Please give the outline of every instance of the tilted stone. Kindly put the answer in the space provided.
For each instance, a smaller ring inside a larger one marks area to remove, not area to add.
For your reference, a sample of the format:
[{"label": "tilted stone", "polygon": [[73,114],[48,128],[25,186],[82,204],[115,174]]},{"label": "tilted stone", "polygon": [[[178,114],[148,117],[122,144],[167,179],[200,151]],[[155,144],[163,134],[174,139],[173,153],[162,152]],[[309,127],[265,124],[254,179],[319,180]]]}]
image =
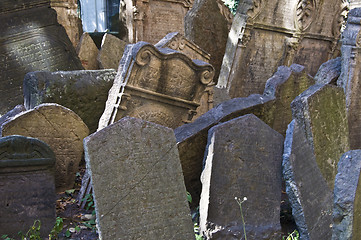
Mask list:
[{"label": "tilted stone", "polygon": [[33,109],[20,113],[8,121],[3,124],[1,130],[2,136],[16,135],[20,135],[37,138],[48,144],[52,149],[56,156],[56,163],[55,168],[56,172],[55,177],[56,190],[59,192],[72,188],[74,184],[75,175],[78,170],[79,164],[81,160],[83,151],[82,140],[90,133],[87,127],[80,117],[70,110],[57,104],[41,104]]},{"label": "tilted stone", "polygon": [[110,34],[106,33],[103,37],[100,50],[97,57],[97,61],[99,62],[99,67],[102,69],[118,69],[120,61],[123,55],[125,49],[126,43],[126,42]]},{"label": "tilted stone", "polygon": [[336,83],[341,73],[341,59],[342,58],[338,57],[334,59],[332,59],[322,64],[319,69],[314,78],[317,84],[331,84],[336,85]]},{"label": "tilted stone", "polygon": [[33,225],[36,220],[41,220],[40,236],[44,239],[48,236],[54,225],[56,216],[55,206],[56,196],[55,192],[54,173],[55,155],[48,145],[37,139],[20,136],[7,136],[0,139],[0,236],[7,235],[12,238],[19,239],[18,231],[22,231],[25,235]]},{"label": "tilted stone", "polygon": [[199,107],[201,98],[204,92],[213,79],[214,73],[214,69],[211,65],[199,60],[192,60],[184,54],[168,48],[157,48],[150,44],[144,42],[140,42],[136,44],[127,45],[126,49],[119,66],[117,75],[109,92],[108,98],[104,112],[99,122],[99,130],[109,125],[125,116],[135,117],[160,124],[168,127],[175,128],[187,122],[191,121],[196,112],[197,107]]},{"label": "tilted stone", "polygon": [[[253,115],[249,114],[218,125],[210,129],[208,136],[208,141],[204,157],[205,165],[201,179],[203,184],[200,205],[200,230],[210,239],[243,239],[244,235],[242,219],[244,217],[247,239],[280,239],[280,218],[281,186],[281,169],[284,137]],[[242,216],[235,198],[243,199],[244,196],[248,200],[242,203]]]},{"label": "tilted stone", "polygon": [[85,138],[84,142],[86,163],[90,173],[93,185],[93,192],[100,239],[177,239],[181,240],[194,238],[193,226],[187,201],[182,172],[173,131],[166,127],[134,118],[125,117],[117,122]]},{"label": "tilted stone", "polygon": [[41,71],[28,73],[25,77],[24,82],[24,103],[27,110],[31,109],[42,103],[57,103],[70,109],[76,113],[85,123],[89,128],[90,132],[95,132],[97,128],[99,120],[104,110],[109,90],[113,83],[116,73],[114,70],[107,70],[89,71],[83,70],[81,71],[72,71],[50,72]]},{"label": "tilted stone", "polygon": [[0,118],[0,126],[7,121],[18,114],[27,110],[25,109],[24,105],[17,105],[17,106],[2,116]]},{"label": "tilted stone", "polygon": [[77,54],[85,70],[94,70],[99,69],[97,58],[99,51],[96,45],[93,40],[89,34],[89,33],[85,32],[81,37],[78,45],[76,49]]}]

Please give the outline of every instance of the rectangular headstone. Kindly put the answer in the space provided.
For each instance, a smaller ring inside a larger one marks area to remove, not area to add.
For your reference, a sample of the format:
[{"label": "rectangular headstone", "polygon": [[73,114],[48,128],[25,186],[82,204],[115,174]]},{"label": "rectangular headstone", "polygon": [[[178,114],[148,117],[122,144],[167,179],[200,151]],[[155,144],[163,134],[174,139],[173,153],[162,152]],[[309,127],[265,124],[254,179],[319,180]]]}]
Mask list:
[{"label": "rectangular headstone", "polygon": [[93,192],[100,239],[177,239],[181,240],[188,239],[194,239],[193,227],[186,197],[186,191],[184,183],[173,130],[165,127],[138,119],[126,117],[117,122],[95,133],[84,139],[86,165],[90,172],[93,185]]},{"label": "rectangular headstone", "polygon": [[102,69],[118,69],[120,61],[123,55],[125,49],[126,43],[126,42],[108,33],[106,33],[103,37],[100,50],[99,51],[97,58],[97,60],[99,64],[99,68]]},{"label": "rectangular headstone", "polygon": [[206,152],[204,156],[205,165],[201,179],[203,184],[200,205],[200,228],[202,233],[210,239],[244,239],[242,216],[235,198],[248,198],[242,205],[243,217],[245,221],[245,230],[248,239],[280,239],[280,229],[281,175],[281,169],[284,137],[253,115],[249,114],[215,126],[209,131]]},{"label": "rectangular headstone", "polygon": [[46,238],[54,226],[56,217],[55,206],[56,197],[55,192],[54,172],[55,156],[53,152],[47,144],[37,139],[20,136],[9,136],[0,138],[0,236],[7,235],[12,238],[19,239],[18,231],[22,231],[24,235],[33,225],[35,220],[41,220],[41,225],[40,232],[42,239]]},{"label": "rectangular headstone", "polygon": [[84,32],[81,37],[78,46],[77,44],[76,52],[85,70],[94,70],[99,69],[97,58],[99,51],[96,45],[93,40],[89,34],[90,33]]}]

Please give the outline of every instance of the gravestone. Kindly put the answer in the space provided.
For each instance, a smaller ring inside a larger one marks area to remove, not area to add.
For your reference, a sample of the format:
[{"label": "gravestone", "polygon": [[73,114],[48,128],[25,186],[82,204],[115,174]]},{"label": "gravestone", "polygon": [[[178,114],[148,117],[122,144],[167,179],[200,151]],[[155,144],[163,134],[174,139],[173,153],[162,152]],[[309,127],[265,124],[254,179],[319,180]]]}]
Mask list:
[{"label": "gravestone", "polygon": [[[210,239],[243,239],[244,235],[242,219],[245,218],[245,231],[249,239],[280,239],[280,233],[281,229],[280,222],[281,182],[281,169],[284,137],[253,115],[249,114],[229,121],[211,128],[208,134],[208,141],[204,157],[205,165],[201,178],[203,184],[200,205],[200,230]],[[244,197],[248,198],[246,202],[242,203],[242,217],[235,199]]]},{"label": "gravestone", "polygon": [[342,58],[338,57],[337,58],[329,60],[321,65],[317,73],[314,78],[317,84],[331,84],[336,85],[337,80],[339,77],[341,73],[341,59]]},{"label": "gravestone", "polygon": [[56,157],[55,171],[55,177],[56,191],[59,192],[72,188],[74,184],[75,176],[82,158],[83,148],[82,144],[83,138],[87,136],[89,132],[88,128],[80,118],[80,117],[70,110],[57,104],[42,104],[32,109],[24,112],[17,115],[2,125],[1,127],[2,136],[16,135],[20,135],[37,138],[48,144],[54,152]]},{"label": "gravestone", "polygon": [[265,81],[272,76],[278,66],[285,65],[289,66],[293,63],[304,65],[307,72],[314,76],[320,65],[338,53],[337,46],[343,17],[347,10],[346,1],[329,1],[283,0],[268,1],[246,0],[240,3],[229,34],[225,55],[223,61],[217,88],[224,90],[219,94],[228,94],[231,98],[247,96],[252,93],[263,93]]},{"label": "gravestone", "polygon": [[354,150],[345,153],[341,158],[338,164],[338,172],[336,176],[334,192],[334,205],[333,218],[334,222],[333,227],[332,239],[336,240],[337,239],[361,239],[361,230],[359,227],[361,223],[361,201],[360,194],[361,196],[360,188],[361,180],[360,176],[361,164],[361,150]]},{"label": "gravestone", "polygon": [[0,126],[7,121],[16,115],[27,110],[25,109],[24,105],[17,105],[16,107],[8,112],[2,116],[0,118]]},{"label": "gravestone", "polygon": [[84,142],[86,163],[91,175],[99,235],[101,239],[194,239],[193,226],[187,201],[185,188],[174,135],[171,129],[156,124],[133,118],[125,117],[117,122],[85,138]]},{"label": "gravestone", "polygon": [[341,75],[337,81],[337,85],[343,87],[346,95],[346,108],[347,110],[351,149],[361,149],[361,126],[360,122],[361,118],[361,101],[359,97],[361,93],[360,90],[360,76],[361,68],[359,67],[361,63],[361,36],[360,32],[361,28],[361,8],[354,8],[349,13],[346,28],[342,35],[341,58]]},{"label": "gravestone", "polygon": [[99,51],[93,40],[90,36],[89,33],[85,32],[81,37],[78,46],[77,45],[76,51],[84,69],[89,70],[94,70],[99,69],[97,58]]},{"label": "gravestone", "polygon": [[24,82],[24,104],[27,110],[31,109],[42,103],[56,103],[68,108],[75,112],[84,122],[88,127],[91,132],[95,132],[97,128],[99,120],[104,110],[106,101],[108,96],[108,92],[112,85],[116,74],[115,70],[107,70],[87,71],[83,70],[81,71],[73,71],[49,72],[41,71],[28,73],[25,77]]},{"label": "gravestone", "polygon": [[37,139],[20,136],[9,136],[0,138],[0,236],[7,235],[12,238],[19,239],[18,232],[21,231],[25,234],[33,225],[35,220],[40,220],[41,224],[40,233],[42,238],[48,237],[48,235],[55,223],[56,216],[55,207],[56,196],[55,192],[54,173],[55,155],[48,145]]},{"label": "gravestone", "polygon": [[288,127],[284,146],[283,163],[283,174],[286,184],[286,190],[292,209],[292,214],[296,223],[301,239],[310,240],[324,239],[325,240],[331,239],[332,229],[332,202],[333,194],[331,189],[323,176],[317,163],[312,144],[309,140],[303,127],[299,124],[297,120],[293,120]]},{"label": "gravestone", "polygon": [[273,117],[269,123],[272,128],[280,133],[285,137],[286,130],[288,125],[292,120],[292,111],[290,105],[294,98],[313,85],[315,81],[305,72],[305,67],[297,64],[292,64],[290,67],[280,66],[275,74],[271,78],[267,80],[264,92],[264,95],[276,98],[273,114]]},{"label": "gravestone", "polygon": [[187,190],[193,196],[192,208],[198,206],[202,186],[200,180],[203,165],[202,162],[207,142],[207,135],[210,128],[220,123],[225,122],[246,114],[252,113],[259,117],[264,121],[269,122],[273,116],[272,112],[274,104],[274,98],[255,94],[245,98],[237,98],[227,101],[212,109],[198,118],[194,122],[183,125],[174,130],[176,136],[179,153],[183,170],[184,177]]},{"label": "gravestone", "polygon": [[123,55],[126,44],[126,42],[110,34],[106,33],[103,37],[100,50],[97,57],[97,60],[99,64],[100,69],[118,69],[119,65],[119,63]]},{"label": "gravestone", "polygon": [[1,81],[0,88],[0,114],[4,114],[19,104],[23,103],[22,87],[23,83],[24,75],[28,72],[39,70],[57,71],[62,70],[71,70],[82,69],[81,64],[69,39],[63,27],[57,23],[56,14],[55,10],[50,8],[50,0],[20,0],[15,2],[11,0],[2,0],[0,8],[0,20],[1,24],[0,29],[1,34],[0,41],[0,67],[1,71],[0,76]]},{"label": "gravestone", "polygon": [[100,120],[98,129],[101,129],[125,116],[135,117],[160,124],[171,128],[175,128],[192,120],[193,116],[197,113],[196,109],[200,104],[200,100],[206,89],[213,80],[214,73],[214,69],[211,65],[199,60],[192,60],[184,54],[167,48],[158,48],[146,42],[140,42],[136,44],[127,45],[125,52],[119,66],[117,75],[109,92],[108,98],[104,112]]},{"label": "gravestone", "polygon": [[185,36],[196,44],[210,53],[211,57],[210,62],[215,68],[215,82],[217,82],[222,63],[223,58],[225,51],[229,31],[227,18],[222,14],[219,1],[215,0],[195,0],[192,9],[188,11],[185,17]]},{"label": "gravestone", "polygon": [[350,150],[349,141],[348,125],[345,104],[345,96],[342,88],[331,85],[313,85],[308,89],[297,97],[291,104],[293,115],[300,127],[306,134],[307,142],[312,146],[317,164],[330,189],[333,189],[334,185],[335,177],[337,173],[337,164],[342,154],[349,150]]}]

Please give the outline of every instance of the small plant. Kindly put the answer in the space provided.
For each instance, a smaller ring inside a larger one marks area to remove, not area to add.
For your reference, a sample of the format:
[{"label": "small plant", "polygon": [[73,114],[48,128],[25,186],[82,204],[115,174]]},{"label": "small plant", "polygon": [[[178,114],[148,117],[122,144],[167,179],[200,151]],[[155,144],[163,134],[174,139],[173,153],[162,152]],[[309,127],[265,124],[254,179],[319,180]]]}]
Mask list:
[{"label": "small plant", "polygon": [[86,196],[81,200],[86,202],[86,210],[90,210],[89,209],[94,207],[94,202],[92,194],[86,194]]},{"label": "small plant", "polygon": [[287,236],[287,238],[284,237],[281,239],[286,240],[299,240],[300,238],[299,239],[299,234],[297,230],[295,230]]},{"label": "small plant", "polygon": [[235,199],[238,204],[240,208],[241,216],[243,227],[244,234],[245,240],[247,240],[246,232],[245,228],[245,224],[242,208],[242,203],[246,201],[247,201],[247,197],[244,197],[243,200],[239,199],[240,198],[235,197]]},{"label": "small plant", "polygon": [[63,227],[63,219],[61,217],[57,217],[56,220],[55,224],[49,235],[49,240],[52,240],[57,238],[58,234],[62,231]]}]

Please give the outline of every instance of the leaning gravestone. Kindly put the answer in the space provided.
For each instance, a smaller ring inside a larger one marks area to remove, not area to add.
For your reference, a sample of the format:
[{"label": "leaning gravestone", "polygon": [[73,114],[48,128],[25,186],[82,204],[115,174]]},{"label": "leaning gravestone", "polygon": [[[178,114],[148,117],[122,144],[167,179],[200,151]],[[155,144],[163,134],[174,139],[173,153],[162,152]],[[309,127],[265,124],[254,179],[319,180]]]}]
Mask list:
[{"label": "leaning gravestone", "polygon": [[[200,205],[200,230],[210,239],[243,239],[244,235],[242,220],[244,217],[246,234],[249,239],[280,239],[280,233],[281,229],[280,222],[281,182],[281,170],[283,146],[283,137],[255,116],[250,114],[232,120],[214,127],[209,131],[206,152],[204,156],[205,165],[201,179],[203,184]],[[242,204],[242,216],[235,198],[241,198],[247,197],[247,201]]]},{"label": "leaning gravestone", "polygon": [[341,73],[341,59],[342,58],[338,57],[337,58],[329,60],[321,65],[314,78],[317,84],[331,84],[336,85],[336,83]]},{"label": "leaning gravestone", "polygon": [[51,72],[39,71],[26,74],[24,81],[24,105],[27,110],[31,109],[42,103],[56,103],[68,108],[75,112],[84,122],[89,128],[90,132],[95,132],[100,118],[104,110],[106,101],[108,96],[108,92],[112,85],[116,74],[115,70],[104,70],[90,71],[82,70],[80,71],[69,71]]},{"label": "leaning gravestone", "polygon": [[361,231],[360,227],[361,223],[361,180],[360,176],[361,166],[361,150],[354,150],[346,153],[342,156],[338,164],[338,172],[336,176],[334,192],[334,206],[333,219],[334,221],[332,239],[336,240],[341,239],[346,240],[361,239]]},{"label": "leaning gravestone", "polygon": [[93,40],[89,34],[89,33],[85,32],[81,37],[78,46],[77,44],[76,52],[85,70],[94,70],[99,69],[97,58],[99,51],[96,45]]},{"label": "leaning gravestone", "polygon": [[24,105],[17,105],[17,106],[2,116],[0,118],[0,126],[7,121],[16,115],[27,110],[25,109]]},{"label": "leaning gravestone", "polygon": [[18,232],[21,231],[25,234],[33,225],[35,220],[40,220],[41,224],[40,233],[42,238],[46,238],[54,225],[56,216],[55,207],[56,196],[55,192],[54,173],[55,155],[48,145],[37,139],[20,136],[9,136],[0,138],[0,236],[7,235],[12,238],[19,239]]},{"label": "leaning gravestone", "polygon": [[0,7],[0,32],[2,33],[0,39],[0,67],[1,71],[0,76],[0,115],[5,113],[23,102],[22,88],[24,75],[28,72],[39,70],[57,71],[62,70],[73,70],[82,69],[82,66],[68,37],[63,27],[57,23],[56,14],[55,10],[50,8],[50,1],[42,0],[21,0],[17,1],[7,0],[2,0]]},{"label": "leaning gravestone", "polygon": [[95,133],[84,139],[85,155],[87,166],[91,175],[97,220],[100,239],[194,239],[193,227],[186,197],[186,191],[174,135],[171,129],[156,124],[133,118],[125,117],[117,122]]},{"label": "leaning gravestone", "polygon": [[110,34],[106,33],[103,37],[100,50],[97,57],[97,60],[99,64],[99,68],[102,69],[118,69],[119,65],[119,63],[123,55],[125,49],[126,43],[126,42]]},{"label": "leaning gravestone", "polygon": [[83,151],[82,140],[89,134],[89,130],[80,117],[70,110],[57,104],[42,104],[32,109],[24,112],[17,115],[3,124],[1,130],[2,136],[15,135],[22,135],[37,138],[48,144],[53,150],[56,156],[56,170],[55,181],[57,193],[58,192],[73,188],[76,173],[80,163]]},{"label": "leaning gravestone", "polygon": [[329,187],[317,163],[313,148],[302,125],[297,122],[297,120],[293,120],[290,124],[287,130],[284,146],[283,163],[283,174],[286,184],[286,190],[292,209],[292,214],[295,220],[301,239],[306,240],[316,240],[320,239],[327,240],[331,239],[332,228],[332,188]]}]

